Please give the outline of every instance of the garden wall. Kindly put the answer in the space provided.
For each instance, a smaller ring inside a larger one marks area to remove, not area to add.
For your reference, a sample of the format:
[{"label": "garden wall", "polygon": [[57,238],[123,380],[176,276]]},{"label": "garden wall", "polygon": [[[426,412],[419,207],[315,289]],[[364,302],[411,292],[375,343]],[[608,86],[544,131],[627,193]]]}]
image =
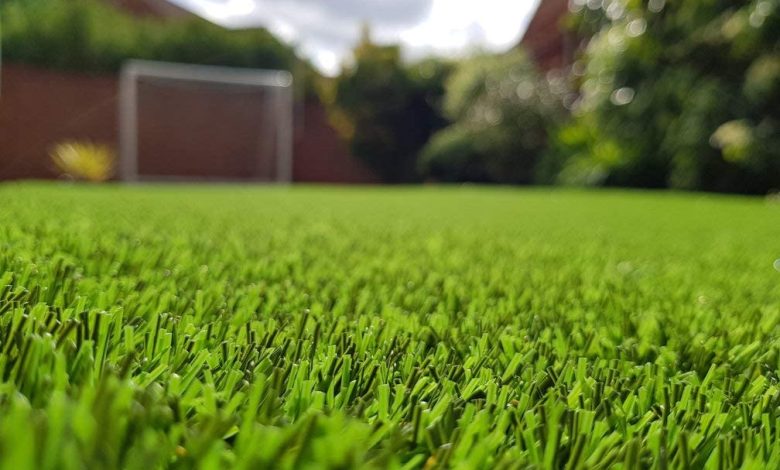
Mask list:
[{"label": "garden wall", "polygon": [[521,41],[520,45],[528,50],[541,70],[546,71],[563,67],[569,65],[573,59],[575,39],[563,31],[561,21],[568,12],[568,0],[542,0]]},{"label": "garden wall", "polygon": [[[89,140],[117,147],[117,103],[118,81],[115,76],[77,74],[43,69],[15,64],[3,64],[0,94],[0,180],[13,179],[54,179],[58,176],[49,161],[48,152],[53,144],[70,139]],[[325,112],[319,103],[309,102],[297,107],[293,175],[295,182],[360,183],[377,182],[375,176],[350,155],[346,147],[328,123]],[[214,131],[210,135],[196,134],[189,136],[187,158],[193,166],[203,168],[214,167],[213,135],[220,135],[220,120],[213,120]],[[175,118],[173,114],[166,116],[166,109],[160,109],[154,116],[161,126]],[[212,114],[201,107],[194,107],[186,113]],[[144,126],[155,127],[155,123],[146,115]],[[164,168],[166,161],[156,161],[155,168]],[[235,129],[224,128],[224,135],[234,133]],[[170,165],[181,164],[175,160],[179,155],[170,160]],[[170,110],[181,116],[181,108]]]}]

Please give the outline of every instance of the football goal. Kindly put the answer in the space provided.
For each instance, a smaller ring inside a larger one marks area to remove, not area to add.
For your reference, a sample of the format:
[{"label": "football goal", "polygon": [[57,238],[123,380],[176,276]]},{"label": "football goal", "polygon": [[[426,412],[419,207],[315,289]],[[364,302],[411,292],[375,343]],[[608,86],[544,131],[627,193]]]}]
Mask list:
[{"label": "football goal", "polygon": [[290,182],[292,178],[293,138],[293,106],[292,75],[286,71],[246,69],[130,60],[121,70],[119,108],[119,176],[122,181],[251,181]]}]

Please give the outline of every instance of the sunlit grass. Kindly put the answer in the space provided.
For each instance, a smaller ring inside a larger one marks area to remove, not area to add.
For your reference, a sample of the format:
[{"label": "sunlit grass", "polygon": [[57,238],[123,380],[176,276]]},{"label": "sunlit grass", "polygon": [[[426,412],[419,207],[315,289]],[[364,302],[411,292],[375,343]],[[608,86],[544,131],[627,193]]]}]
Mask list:
[{"label": "sunlit grass", "polygon": [[8,468],[162,467],[249,468],[455,467],[460,468],[592,468],[623,464],[623,468],[780,468],[780,396],[780,274],[773,265],[780,256],[780,206],[757,199],[654,193],[593,193],[473,188],[371,189],[5,184],[0,189],[0,462]]}]

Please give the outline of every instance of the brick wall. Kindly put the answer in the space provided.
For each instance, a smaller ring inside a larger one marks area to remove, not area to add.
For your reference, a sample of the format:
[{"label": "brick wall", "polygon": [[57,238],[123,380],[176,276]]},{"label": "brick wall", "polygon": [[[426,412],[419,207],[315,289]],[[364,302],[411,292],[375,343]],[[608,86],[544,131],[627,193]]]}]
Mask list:
[{"label": "brick wall", "polygon": [[41,70],[34,68],[9,64],[3,64],[0,93],[0,179],[55,178],[56,173],[49,162],[48,151],[53,144],[72,138],[84,139],[115,145],[117,139],[116,106],[117,82],[113,77],[97,76],[80,76]]},{"label": "brick wall", "polygon": [[192,13],[166,0],[104,0],[109,4],[135,15],[143,17],[153,17],[161,19],[173,19],[191,17]]},{"label": "brick wall", "polygon": [[573,39],[561,29],[561,21],[568,12],[568,0],[542,0],[522,39],[520,45],[527,49],[541,69],[545,71],[566,66],[571,63]]},{"label": "brick wall", "polygon": [[298,139],[296,137],[293,166],[293,180],[303,182],[344,183],[376,183],[380,182],[377,176],[349,154],[346,144],[340,139],[334,130],[329,124],[323,106],[315,102],[306,103],[303,115],[303,126],[297,128]]},{"label": "brick wall", "polygon": [[[53,144],[69,139],[86,140],[117,147],[117,99],[118,83],[116,77],[86,75],[47,70],[15,64],[3,64],[0,94],[0,179],[43,179],[56,178],[57,174],[49,161],[48,153]],[[254,149],[241,148],[248,142],[257,141],[255,134],[261,126],[256,122],[250,125],[246,119],[219,119],[215,117],[232,115],[230,99],[193,95],[187,102],[166,106],[159,100],[151,100],[152,112],[146,113],[141,124],[145,145],[155,148],[157,153],[140,151],[142,169],[159,174],[174,174],[232,179],[253,178],[262,169],[236,157]],[[310,102],[298,108],[304,112],[297,118],[304,124],[296,126],[293,178],[295,182],[362,183],[378,182],[376,177],[349,154],[347,148],[327,122],[325,112],[318,103]],[[182,115],[194,124],[209,123],[209,132],[180,135],[181,126],[176,130],[167,128],[167,124],[182,119]],[[177,150],[164,151],[166,142],[175,142]],[[255,162],[262,166],[264,159]]]}]

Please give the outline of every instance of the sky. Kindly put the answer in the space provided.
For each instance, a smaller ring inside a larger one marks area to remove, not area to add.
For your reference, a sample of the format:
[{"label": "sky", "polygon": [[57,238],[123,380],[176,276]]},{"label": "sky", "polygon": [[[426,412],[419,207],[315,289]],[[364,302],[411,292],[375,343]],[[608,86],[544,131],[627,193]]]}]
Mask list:
[{"label": "sky", "polygon": [[371,25],[374,38],[379,42],[399,42],[404,45],[405,54],[411,59],[429,55],[460,56],[476,50],[504,51],[518,42],[540,0],[170,0],[220,25],[233,28],[260,26],[267,28],[286,41],[292,43],[324,73],[331,75],[337,74],[342,64],[349,59],[351,49],[359,35],[361,25],[366,22]]}]

